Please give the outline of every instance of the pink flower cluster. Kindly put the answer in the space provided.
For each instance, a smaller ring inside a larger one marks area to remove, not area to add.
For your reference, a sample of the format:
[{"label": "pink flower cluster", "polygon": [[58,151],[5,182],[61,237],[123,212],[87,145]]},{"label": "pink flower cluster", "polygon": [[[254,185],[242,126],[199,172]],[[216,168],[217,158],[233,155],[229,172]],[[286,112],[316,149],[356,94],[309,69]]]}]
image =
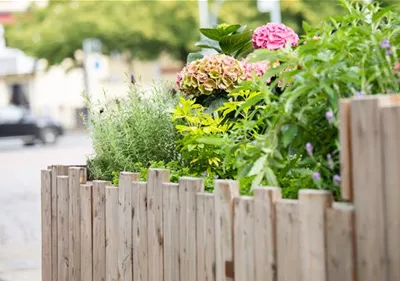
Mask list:
[{"label": "pink flower cluster", "polygon": [[270,23],[256,28],[253,34],[252,41],[254,49],[266,48],[270,50],[276,50],[284,47],[288,44],[292,46],[296,46],[298,44],[299,38],[297,34],[290,28],[280,23]]},{"label": "pink flower cluster", "polygon": [[[267,61],[261,61],[252,63],[246,62],[248,61],[243,61],[242,63],[245,74],[246,75],[245,80],[250,80],[254,77],[252,76],[255,75],[259,77],[262,77],[266,71],[270,69],[271,67],[269,62]],[[267,82],[268,83],[270,83],[271,82],[271,78],[269,78]]]},{"label": "pink flower cluster", "polygon": [[217,91],[224,91],[228,93],[234,89],[246,77],[241,63],[232,57],[220,54],[220,55],[207,56],[203,58],[187,64],[177,76],[176,83],[178,87],[183,93],[194,96],[205,95],[210,95]]}]

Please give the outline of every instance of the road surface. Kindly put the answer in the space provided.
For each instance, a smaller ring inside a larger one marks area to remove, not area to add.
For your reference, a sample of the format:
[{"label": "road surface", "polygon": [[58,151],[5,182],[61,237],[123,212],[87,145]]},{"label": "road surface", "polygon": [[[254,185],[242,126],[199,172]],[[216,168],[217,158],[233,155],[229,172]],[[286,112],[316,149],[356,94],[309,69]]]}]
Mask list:
[{"label": "road surface", "polygon": [[0,140],[0,281],[41,281],[40,270],[41,215],[40,194],[40,170],[54,164],[62,164],[69,165],[74,164],[81,165],[86,163],[86,158],[92,151],[90,138],[82,133],[72,133],[65,136],[54,146],[45,146],[39,145],[32,147],[23,147],[21,142],[17,140]]}]

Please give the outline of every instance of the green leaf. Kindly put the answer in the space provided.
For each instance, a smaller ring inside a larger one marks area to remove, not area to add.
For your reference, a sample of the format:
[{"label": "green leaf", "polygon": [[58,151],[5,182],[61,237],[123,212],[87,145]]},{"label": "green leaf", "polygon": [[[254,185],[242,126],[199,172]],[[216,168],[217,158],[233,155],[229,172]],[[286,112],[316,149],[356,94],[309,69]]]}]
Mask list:
[{"label": "green leaf", "polygon": [[259,93],[248,99],[238,108],[238,112],[237,114],[243,110],[243,109],[256,105],[259,101],[263,100],[264,96],[262,92],[259,92]]},{"label": "green leaf", "polygon": [[201,28],[200,31],[204,36],[210,39],[218,41],[222,39],[223,37],[232,33],[238,30],[241,26],[237,24],[235,25],[231,25],[225,28]]},{"label": "green leaf", "polygon": [[244,178],[248,176],[248,174],[251,169],[252,165],[250,163],[246,163],[240,170],[238,177],[238,179]]},{"label": "green leaf", "polygon": [[[224,36],[230,34],[235,33],[233,32],[238,32],[242,28],[240,24],[234,24],[236,25],[231,25],[225,28],[224,31]],[[248,26],[243,26],[246,27]]]},{"label": "green leaf", "polygon": [[308,33],[313,29],[312,26],[305,21],[303,21],[302,24],[303,30],[307,33]]},{"label": "green leaf", "polygon": [[253,49],[252,43],[250,42],[248,42],[248,43],[244,45],[241,49],[238,50],[234,57],[237,59],[239,59],[248,55]]},{"label": "green leaf", "polygon": [[194,150],[196,147],[196,145],[189,144],[188,147],[187,146],[189,152]]},{"label": "green leaf", "polygon": [[235,34],[242,33],[246,30],[247,26],[248,25],[244,25],[242,26],[238,29],[236,30]]},{"label": "green leaf", "polygon": [[252,188],[252,191],[255,187],[256,189],[259,185],[260,186],[262,180],[264,176],[264,172],[260,172],[253,180],[251,188]]},{"label": "green leaf", "polygon": [[288,125],[286,129],[283,133],[283,145],[286,147],[291,143],[296,136],[298,132],[298,126],[296,125]]},{"label": "green leaf", "polygon": [[224,97],[220,97],[211,101],[206,111],[204,112],[208,113],[212,113],[216,111],[219,108],[225,104],[228,100],[228,99]]},{"label": "green leaf", "polygon": [[394,9],[394,6],[389,6],[387,7],[386,7],[380,10],[378,13],[374,14],[373,14],[372,18],[373,22],[375,22],[383,17],[388,13]]},{"label": "green leaf", "polygon": [[279,186],[276,176],[272,169],[270,167],[266,167],[265,170],[266,177],[269,185],[272,186]]},{"label": "green leaf", "polygon": [[243,33],[226,36],[220,40],[220,46],[222,50],[225,54],[232,54],[236,52],[242,48],[251,41],[252,35],[252,31],[248,31]]},{"label": "green leaf", "polygon": [[205,39],[195,43],[196,48],[197,47],[204,48],[208,48],[216,50],[217,52],[221,52],[221,49],[219,43],[217,41],[208,39]]},{"label": "green leaf", "polygon": [[189,53],[189,55],[187,57],[187,63],[189,63],[196,60],[201,59],[204,57],[201,53]]},{"label": "green leaf", "polygon": [[210,39],[218,41],[224,36],[222,30],[221,30],[214,28],[201,28],[200,31],[200,33],[204,35],[206,37]]},{"label": "green leaf", "polygon": [[224,138],[220,137],[212,136],[208,136],[210,137],[202,137],[196,140],[199,143],[212,145],[219,146],[223,145],[225,142]]},{"label": "green leaf", "polygon": [[248,175],[249,176],[253,176],[258,174],[262,171],[266,161],[267,157],[267,155],[264,155],[257,159],[257,160],[252,167]]},{"label": "green leaf", "polygon": [[303,92],[299,91],[298,92],[291,95],[287,100],[285,104],[285,112],[291,112],[293,108],[293,104],[296,100],[296,99],[300,97]]}]

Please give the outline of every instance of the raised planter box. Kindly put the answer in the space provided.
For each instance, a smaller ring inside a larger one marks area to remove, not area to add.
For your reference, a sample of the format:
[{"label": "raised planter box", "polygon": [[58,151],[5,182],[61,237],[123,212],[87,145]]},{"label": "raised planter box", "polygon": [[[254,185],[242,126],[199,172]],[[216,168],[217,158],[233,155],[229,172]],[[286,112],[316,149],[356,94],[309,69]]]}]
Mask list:
[{"label": "raised planter box", "polygon": [[301,190],[298,201],[281,199],[280,189],[259,187],[255,190],[253,197],[240,197],[237,181],[216,180],[214,193],[204,193],[203,179],[181,178],[178,183],[169,183],[169,170],[149,170],[148,182],[138,182],[139,174],[126,172],[121,173],[118,188],[105,181],[87,182],[85,167],[52,166],[42,172],[43,281],[62,280],[195,281],[215,280],[256,281],[309,281],[398,280],[400,273],[400,256],[399,252],[400,186],[400,127],[400,106],[395,105],[398,96],[383,96],[341,102],[341,124],[343,196],[353,203],[333,203],[330,192],[319,190]]}]

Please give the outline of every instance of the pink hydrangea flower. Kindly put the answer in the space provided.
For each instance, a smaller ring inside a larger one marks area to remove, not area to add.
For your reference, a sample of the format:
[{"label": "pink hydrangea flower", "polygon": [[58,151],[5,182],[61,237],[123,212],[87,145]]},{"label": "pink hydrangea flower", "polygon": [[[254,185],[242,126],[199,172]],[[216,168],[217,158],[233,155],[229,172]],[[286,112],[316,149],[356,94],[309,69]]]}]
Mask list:
[{"label": "pink hydrangea flower", "polygon": [[262,48],[266,48],[270,50],[276,50],[285,47],[288,43],[292,46],[297,46],[299,39],[298,35],[290,28],[280,23],[269,23],[259,27],[254,31],[252,39],[253,47],[256,49]]},{"label": "pink hydrangea flower", "polygon": [[[252,76],[255,75],[259,77],[262,77],[266,71],[268,71],[271,67],[269,62],[267,61],[261,61],[252,63],[246,62],[248,61],[243,61],[242,63],[245,74],[246,75],[245,80],[250,80],[254,77]],[[271,78],[269,78],[267,82],[268,83],[272,82],[271,81]]]},{"label": "pink hydrangea flower", "polygon": [[240,84],[240,82],[244,80],[245,75],[242,64],[231,56],[221,55],[217,55],[207,56],[203,58],[187,64],[177,76],[176,83],[179,89],[184,93],[188,95],[198,96],[201,95],[210,95],[216,92],[225,91],[227,94]]},{"label": "pink hydrangea flower", "polygon": [[178,73],[176,79],[176,85],[179,89],[181,83],[183,79],[182,74],[183,73],[186,71],[186,68],[184,67],[181,72]]}]

